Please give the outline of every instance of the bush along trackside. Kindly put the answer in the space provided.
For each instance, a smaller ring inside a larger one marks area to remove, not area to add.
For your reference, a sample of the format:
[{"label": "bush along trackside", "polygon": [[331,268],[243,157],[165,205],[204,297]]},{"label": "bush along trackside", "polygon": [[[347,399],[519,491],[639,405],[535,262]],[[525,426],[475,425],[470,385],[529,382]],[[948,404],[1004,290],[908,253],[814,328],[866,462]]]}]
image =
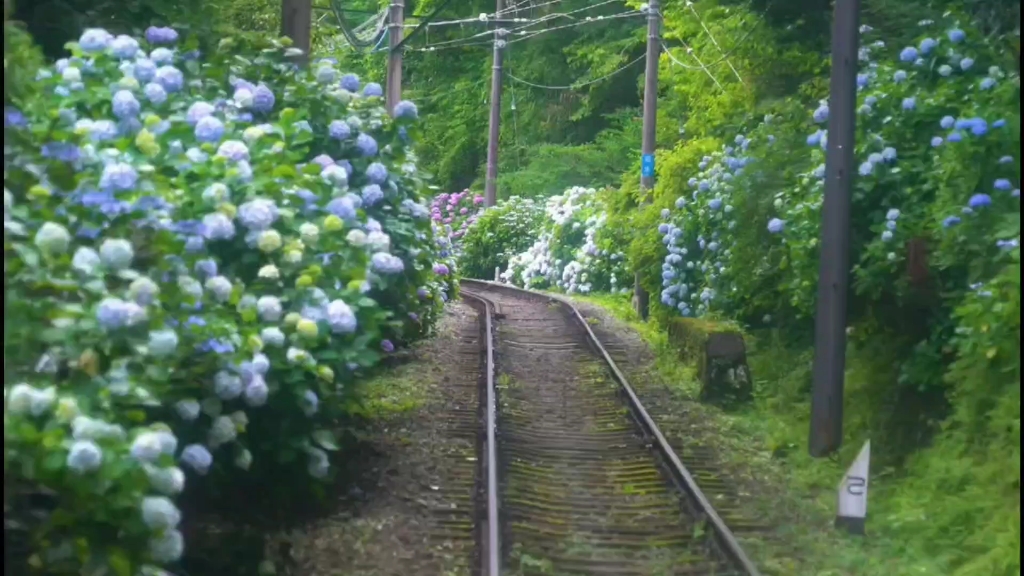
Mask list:
[{"label": "bush along trackside", "polygon": [[5,506],[26,492],[47,495],[44,516],[10,508],[32,538],[30,565],[48,574],[108,573],[135,574],[144,566],[173,566],[185,548],[176,499],[187,482],[207,475],[229,487],[234,476],[285,470],[288,478],[328,479],[336,429],[359,399],[355,375],[404,343],[425,334],[437,314],[447,275],[434,270],[438,255],[410,141],[417,129],[415,104],[399,102],[393,120],[382,108],[382,88],[319,61],[306,72],[289,63],[286,45],[266,41],[241,56],[230,38],[204,60],[182,43],[172,28],[150,28],[141,40],[92,28],[68,46],[72,56],[38,72],[36,98],[13,102],[5,111]]},{"label": "bush along trackside", "polygon": [[526,250],[537,240],[544,213],[543,206],[532,200],[515,196],[502,201],[480,214],[462,239],[459,260],[461,273],[465,276],[480,279],[492,279],[496,269],[504,271],[512,257]]},{"label": "bush along trackside", "polygon": [[573,186],[563,194],[548,199],[538,238],[527,250],[512,257],[501,276],[504,281],[531,288],[556,288],[571,293],[589,293],[593,291],[620,292],[628,290],[625,256],[618,249],[613,237],[601,234],[607,218],[605,204],[597,190]]},{"label": "bush along trackside", "polygon": [[[432,227],[438,247],[439,260],[435,267],[435,272],[442,277],[450,277],[455,274],[461,249],[461,241],[469,227],[473,224],[483,210],[482,205],[484,201],[482,196],[473,194],[468,190],[457,193],[441,193],[431,201],[431,215]],[[443,298],[454,296],[454,285],[448,285]]]}]

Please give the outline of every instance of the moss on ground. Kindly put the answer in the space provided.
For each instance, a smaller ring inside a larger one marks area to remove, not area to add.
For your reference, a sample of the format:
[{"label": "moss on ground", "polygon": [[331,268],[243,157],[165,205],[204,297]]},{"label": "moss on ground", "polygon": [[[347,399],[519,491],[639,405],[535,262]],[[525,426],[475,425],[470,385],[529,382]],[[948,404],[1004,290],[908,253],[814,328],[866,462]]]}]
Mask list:
[{"label": "moss on ground", "polygon": [[[865,439],[857,434],[872,415],[848,410],[846,443],[837,459],[812,459],[806,449],[809,421],[809,387],[812,350],[786,348],[770,335],[748,336],[749,360],[757,393],[753,405],[730,413],[707,405],[689,409],[698,426],[711,431],[719,456],[761,483],[762,489],[742,496],[752,515],[771,524],[770,534],[742,533],[743,544],[765,573],[792,576],[891,576],[930,575],[985,576],[1020,575],[1019,562],[992,561],[990,555],[964,563],[960,543],[971,540],[969,535],[919,530],[926,517],[908,522],[908,500],[921,501],[921,494],[907,495],[914,490],[934,490],[935,516],[957,513],[942,507],[964,506],[962,499],[940,481],[927,481],[940,453],[918,453],[903,469],[875,465],[872,470],[867,537],[856,537],[837,532],[831,525],[836,509],[836,485]],[[646,342],[653,356],[651,368],[662,381],[671,383],[681,403],[693,403],[700,393],[695,364],[681,360],[679,350],[660,322],[640,322],[626,298],[610,296],[575,297],[579,301],[599,306],[634,330]],[[853,390],[870,385],[878,359],[852,354],[848,361],[847,389]],[[1006,558],[1019,556],[1019,511],[1016,528],[1008,527],[1007,534],[1018,534],[1000,545]]]}]

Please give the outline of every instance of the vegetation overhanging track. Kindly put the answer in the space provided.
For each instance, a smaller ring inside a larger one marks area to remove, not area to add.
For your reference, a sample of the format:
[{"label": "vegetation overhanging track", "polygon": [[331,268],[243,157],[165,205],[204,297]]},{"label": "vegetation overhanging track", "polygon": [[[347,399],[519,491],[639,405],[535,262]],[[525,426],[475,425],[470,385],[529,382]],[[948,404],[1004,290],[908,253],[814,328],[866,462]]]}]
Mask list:
[{"label": "vegetation overhanging track", "polygon": [[[538,301],[562,312],[561,334],[548,313],[522,319],[530,342],[502,342],[502,360],[518,346],[555,352],[546,359],[537,358],[539,364],[559,358],[572,358],[576,366],[583,366],[581,356],[570,354],[575,333],[582,333],[589,348],[595,352],[614,381],[618,395],[626,397],[629,410],[649,447],[653,447],[671,483],[686,500],[687,519],[695,529],[708,527],[714,548],[700,553],[704,558],[689,556],[670,557],[656,573],[624,558],[615,563],[602,548],[640,549],[656,540],[667,549],[675,545],[692,553],[696,537],[678,532],[683,523],[666,521],[666,509],[651,508],[651,499],[664,485],[649,460],[636,460],[636,447],[628,446],[630,434],[620,427],[603,392],[592,387],[596,379],[579,374],[555,384],[556,374],[527,379],[553,382],[521,392],[518,406],[511,390],[503,392],[501,441],[502,453],[516,462],[502,462],[502,525],[508,535],[518,531],[520,539],[531,534],[516,518],[523,515],[548,525],[531,527],[541,547],[550,546],[550,540],[571,535],[566,529],[579,522],[573,498],[585,496],[579,507],[608,506],[607,518],[599,520],[591,516],[583,521],[597,545],[592,564],[554,553],[555,562],[562,571],[598,574],[760,574],[666,440],[626,379],[578,310],[566,300],[492,282],[463,280],[463,294],[485,305],[488,316],[501,311],[499,299],[539,311]],[[582,406],[563,406],[563,418],[570,413],[576,426],[587,420],[590,434],[576,434],[573,428],[558,430],[547,425],[543,414],[524,414],[541,408],[532,405],[545,403],[539,394],[548,394],[561,383],[560,402]],[[562,456],[573,469],[569,480],[553,478],[559,474],[551,454]],[[526,481],[526,504],[516,495],[516,475],[537,480],[537,487]],[[493,371],[494,342],[487,342],[489,372]],[[593,393],[566,397],[572,385]],[[546,482],[563,492],[542,494]],[[654,538],[651,531],[662,525],[667,534]],[[531,507],[532,514],[516,509],[518,505]],[[517,417],[526,421],[526,427],[516,426]],[[623,498],[622,488],[628,489],[632,498]],[[562,438],[552,438],[550,432],[557,431]],[[554,366],[534,366],[543,371]],[[542,574],[553,568],[540,566]]]}]

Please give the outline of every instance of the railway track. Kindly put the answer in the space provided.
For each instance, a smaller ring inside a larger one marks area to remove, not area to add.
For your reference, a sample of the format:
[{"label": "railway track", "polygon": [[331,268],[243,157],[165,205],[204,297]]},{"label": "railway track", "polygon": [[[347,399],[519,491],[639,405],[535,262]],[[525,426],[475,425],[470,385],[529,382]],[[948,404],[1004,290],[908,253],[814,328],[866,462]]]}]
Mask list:
[{"label": "railway track", "polygon": [[478,466],[476,472],[475,573],[484,576],[515,575],[731,576],[759,574],[641,404],[629,383],[578,311],[569,302],[495,283],[463,280],[463,299],[477,310],[481,374],[478,385]]}]

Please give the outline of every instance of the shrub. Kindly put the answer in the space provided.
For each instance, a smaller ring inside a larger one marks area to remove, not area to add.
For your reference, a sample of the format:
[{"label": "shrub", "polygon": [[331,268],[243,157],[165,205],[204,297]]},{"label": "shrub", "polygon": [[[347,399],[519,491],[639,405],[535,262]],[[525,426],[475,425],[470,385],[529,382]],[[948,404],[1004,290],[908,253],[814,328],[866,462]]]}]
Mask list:
[{"label": "shrub", "polygon": [[569,293],[599,291],[626,291],[623,280],[626,276],[624,254],[616,249],[617,244],[609,238],[603,238],[600,233],[607,219],[604,203],[595,189],[573,187],[563,194],[548,199],[538,240],[527,250],[513,257],[502,275],[502,279],[527,287],[541,288],[556,287]]},{"label": "shrub", "polygon": [[459,263],[462,274],[467,277],[482,279],[491,279],[496,268],[504,270],[512,257],[528,248],[536,241],[543,213],[542,207],[532,200],[518,197],[511,197],[484,211],[470,227],[462,241]]},{"label": "shrub", "polygon": [[176,31],[150,27],[144,41],[91,28],[69,47],[73,56],[38,72],[38,98],[15,101],[5,120],[5,480],[20,488],[50,495],[50,511],[32,530],[33,565],[47,573],[137,573],[141,566],[174,564],[184,547],[175,500],[186,481],[209,474],[227,478],[248,469],[261,474],[281,467],[292,477],[328,478],[335,428],[358,398],[355,374],[430,327],[444,283],[433,270],[437,256],[420,177],[408,145],[416,126],[416,106],[400,102],[393,120],[381,109],[381,86],[340,74],[326,61],[305,72],[288,63],[285,44],[263,42],[252,59],[235,54],[236,43],[228,38],[204,63],[195,52],[175,48]]}]

